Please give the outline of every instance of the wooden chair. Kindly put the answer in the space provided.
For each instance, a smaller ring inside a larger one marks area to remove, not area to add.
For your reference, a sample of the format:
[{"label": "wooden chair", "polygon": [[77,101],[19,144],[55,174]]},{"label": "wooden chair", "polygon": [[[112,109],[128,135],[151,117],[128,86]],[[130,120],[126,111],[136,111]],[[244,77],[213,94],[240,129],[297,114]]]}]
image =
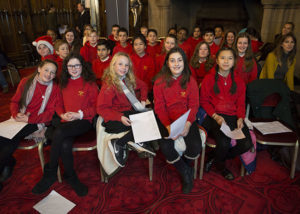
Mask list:
[{"label": "wooden chair", "polygon": [[[15,66],[16,65],[14,65],[10,63],[8,63],[6,67],[3,68],[1,72],[7,72],[9,76],[10,80],[11,83],[13,87],[20,81],[20,76],[18,71]],[[15,82],[16,80],[16,84]]]}]

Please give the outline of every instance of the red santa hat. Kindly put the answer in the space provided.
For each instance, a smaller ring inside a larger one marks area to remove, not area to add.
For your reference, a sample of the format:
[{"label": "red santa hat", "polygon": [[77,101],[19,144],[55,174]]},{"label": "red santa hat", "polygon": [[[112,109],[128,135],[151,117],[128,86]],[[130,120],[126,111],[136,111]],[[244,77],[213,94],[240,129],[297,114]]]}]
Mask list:
[{"label": "red santa hat", "polygon": [[53,44],[52,42],[52,38],[49,36],[42,36],[40,37],[39,37],[34,41],[31,43],[38,48],[39,46],[39,45],[43,44],[47,46],[50,50],[51,54],[53,54],[54,50]]}]

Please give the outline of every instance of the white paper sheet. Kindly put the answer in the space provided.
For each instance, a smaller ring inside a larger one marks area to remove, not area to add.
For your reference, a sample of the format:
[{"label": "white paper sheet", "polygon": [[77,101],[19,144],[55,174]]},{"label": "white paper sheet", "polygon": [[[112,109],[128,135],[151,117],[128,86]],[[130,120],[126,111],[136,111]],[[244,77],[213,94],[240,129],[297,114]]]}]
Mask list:
[{"label": "white paper sheet", "polygon": [[181,116],[175,121],[170,125],[170,136],[167,138],[171,139],[176,137],[181,134],[184,129],[187,119],[191,110],[190,108],[188,111]]},{"label": "white paper sheet", "polygon": [[288,129],[288,128],[278,121],[274,121],[272,122],[252,122],[252,125],[257,129],[264,135],[268,134],[283,133],[288,132],[292,132],[292,130]]},{"label": "white paper sheet", "polygon": [[130,119],[132,123],[131,124],[132,129],[135,143],[145,142],[154,140],[162,138],[153,112],[153,110],[149,111],[132,115],[129,115],[129,119]]},{"label": "white paper sheet", "polygon": [[77,206],[75,204],[59,194],[56,191],[52,190],[51,193],[39,202],[32,207],[42,214],[65,214],[69,212],[75,206]]},{"label": "white paper sheet", "polygon": [[236,129],[232,131],[231,130],[229,126],[225,123],[223,122],[220,129],[225,135],[232,139],[241,139],[245,138],[245,136],[242,131],[241,129]]},{"label": "white paper sheet", "polygon": [[11,139],[23,128],[28,124],[24,122],[18,122],[16,121],[12,118],[10,118],[10,119],[0,123],[0,136],[10,139]]}]

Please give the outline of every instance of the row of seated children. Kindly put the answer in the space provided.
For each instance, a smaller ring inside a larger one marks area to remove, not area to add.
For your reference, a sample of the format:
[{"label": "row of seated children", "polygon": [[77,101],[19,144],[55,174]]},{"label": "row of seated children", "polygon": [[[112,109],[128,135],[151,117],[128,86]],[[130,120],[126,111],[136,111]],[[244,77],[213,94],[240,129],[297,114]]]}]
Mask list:
[{"label": "row of seated children", "polygon": [[[130,130],[123,138],[110,140],[109,144],[114,160],[121,166],[125,166],[127,142],[133,140],[128,115],[143,111],[146,103],[148,91],[147,84],[137,78],[134,73],[131,59],[126,53],[120,52],[114,55],[108,69],[104,72],[102,85],[99,95],[94,73],[80,55],[72,53],[64,59],[59,85],[55,82],[57,69],[57,65],[54,61],[47,59],[41,62],[37,70],[32,76],[21,81],[11,103],[11,113],[14,120],[28,123],[12,140],[0,136],[0,170],[13,166],[15,161],[12,155],[21,140],[26,136],[30,135],[34,138],[37,134],[41,134],[43,130],[50,122],[55,111],[61,120],[54,129],[49,162],[45,165],[43,177],[31,191],[36,194],[40,194],[48,190],[57,179],[58,160],[61,159],[64,166],[64,178],[80,197],[88,194],[88,188],[78,180],[73,164],[72,145],[75,137],[83,134],[92,128],[91,120],[97,113],[104,118],[103,124],[107,132],[118,133],[126,130]],[[193,169],[190,163],[199,156],[202,145],[196,122],[196,114],[200,103],[208,115],[205,119],[203,125],[208,131],[212,131],[217,143],[217,148],[212,163],[216,163],[221,174],[227,179],[234,179],[233,174],[226,168],[224,163],[226,159],[243,153],[252,147],[248,129],[244,123],[245,111],[245,84],[239,77],[234,75],[234,65],[236,61],[236,55],[233,49],[225,47],[219,50],[216,56],[216,65],[213,71],[204,78],[199,95],[199,90],[196,80],[192,77],[187,58],[182,48],[174,47],[167,53],[165,61],[161,70],[158,74],[153,85],[154,109],[161,134],[163,138],[159,140],[160,148],[168,163],[173,164],[181,176],[183,193],[189,193],[193,187]],[[247,138],[239,140],[236,147],[229,148],[228,143],[229,139],[219,129],[222,122],[226,122],[232,129],[241,128]],[[191,111],[182,133],[173,139],[166,139],[170,131],[170,124],[189,109]],[[181,139],[186,143],[186,149],[181,157],[174,147],[174,141]],[[150,153],[151,152],[146,142],[140,146]],[[5,181],[7,177],[1,181]]]}]

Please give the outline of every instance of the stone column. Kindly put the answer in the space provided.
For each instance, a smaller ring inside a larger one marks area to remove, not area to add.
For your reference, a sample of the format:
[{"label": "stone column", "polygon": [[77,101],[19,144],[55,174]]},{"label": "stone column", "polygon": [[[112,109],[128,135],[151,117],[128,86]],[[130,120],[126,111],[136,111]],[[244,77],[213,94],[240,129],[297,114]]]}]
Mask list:
[{"label": "stone column", "polygon": [[[274,42],[274,36],[278,33],[280,33],[282,28],[285,23],[290,21],[295,23],[295,27],[294,34],[298,40],[300,39],[300,0],[261,0],[264,10],[261,33],[262,39],[265,42]],[[296,61],[295,75],[300,78],[300,60],[299,56],[300,56],[299,50],[300,46],[300,42],[298,41],[297,47],[298,52],[296,56],[297,62]]]},{"label": "stone column", "polygon": [[171,5],[170,0],[149,0],[148,3],[148,14],[149,28],[155,28],[158,32],[158,36],[165,36],[167,33],[167,31],[170,26],[170,11]]}]

